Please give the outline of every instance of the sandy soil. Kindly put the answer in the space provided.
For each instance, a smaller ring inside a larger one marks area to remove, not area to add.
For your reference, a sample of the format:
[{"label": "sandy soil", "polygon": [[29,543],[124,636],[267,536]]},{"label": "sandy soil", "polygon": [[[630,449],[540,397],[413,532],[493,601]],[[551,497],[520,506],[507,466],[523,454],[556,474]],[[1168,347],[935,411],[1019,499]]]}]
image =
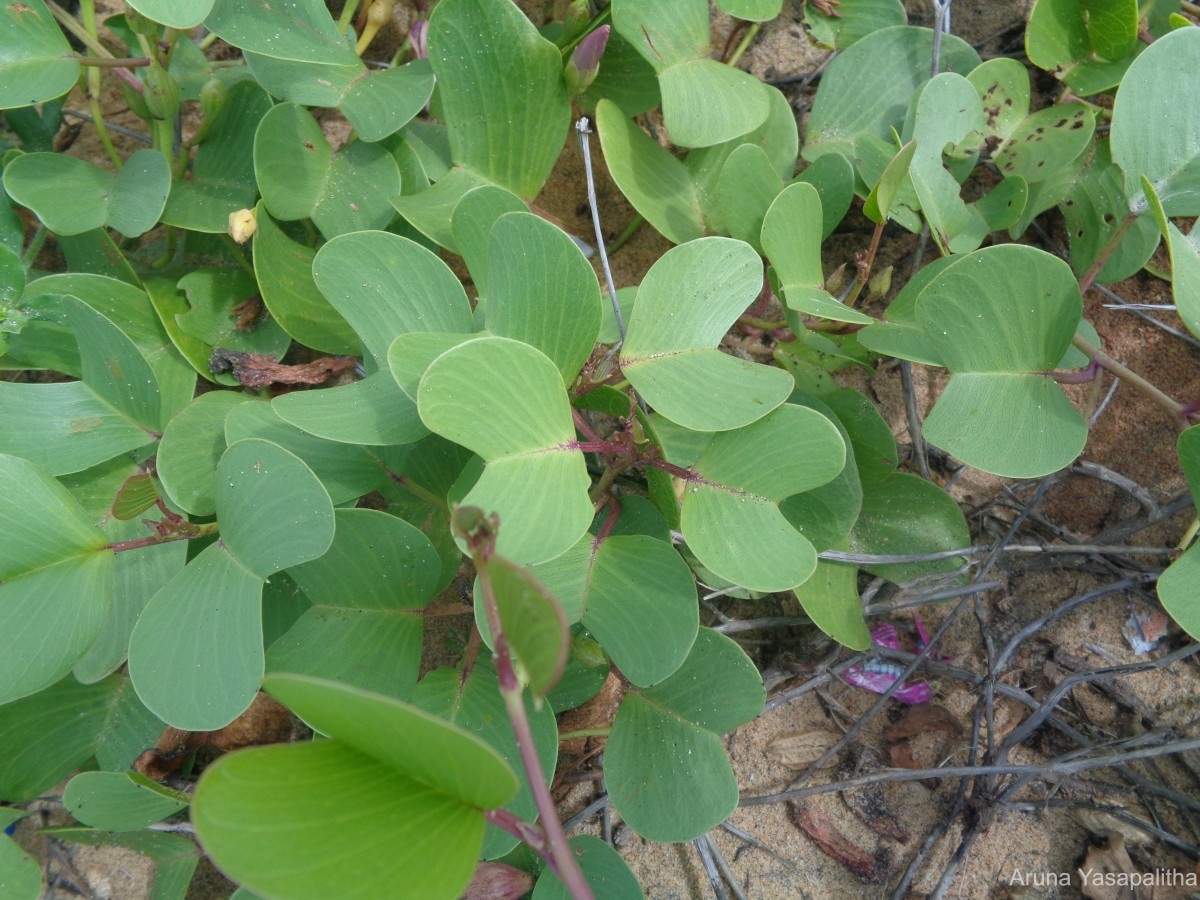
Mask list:
[{"label": "sandy soil", "polygon": [[[922,850],[926,836],[948,820],[960,782],[952,778],[887,785],[873,799],[876,825],[890,813],[908,834],[907,841],[883,836],[864,822],[842,795],[827,793],[806,801],[808,811],[826,815],[851,846],[876,863],[880,883],[865,884],[797,827],[787,803],[741,808],[729,821],[778,855],[778,859],[719,828],[711,836],[742,892],[753,898],[890,897],[913,855],[923,856],[910,886],[911,897],[932,892],[949,864],[958,869],[945,897],[1080,897],[1078,876],[1068,886],[1022,887],[1036,875],[1073,873],[1115,824],[1067,806],[1037,806],[1043,801],[1114,804],[1193,845],[1200,844],[1195,820],[1181,818],[1179,808],[1145,793],[1140,797],[1111,769],[1076,776],[1035,780],[1007,808],[990,807],[979,786],[939,840]],[[1001,584],[953,621],[940,646],[947,663],[979,673],[985,671],[986,639],[1001,648],[1018,630],[1064,601],[1117,579],[1094,562],[1008,556],[991,574]],[[1023,643],[1006,669],[1004,682],[1042,697],[1081,661],[1088,668],[1148,660],[1186,643],[1176,629],[1151,656],[1135,656],[1121,630],[1132,609],[1156,608],[1152,589],[1117,592],[1081,606]],[[862,718],[878,697],[835,679],[815,680],[821,686],[776,707],[726,740],[744,797],[786,790],[798,775],[769,751],[772,740],[795,733],[840,735]],[[1059,716],[1097,743],[1157,729],[1189,735],[1199,679],[1192,661],[1124,677],[1122,700],[1098,686],[1082,685],[1061,702]],[[1173,450],[1175,424],[1126,387],[1120,387],[1092,430],[1083,458],[1147,486],[1161,503],[1185,488]],[[1185,344],[1126,312],[1103,309],[1104,298],[1093,291],[1085,302],[1108,352],[1180,400],[1200,395],[1200,356]],[[1139,503],[1117,487],[1084,474],[1066,474],[1055,481],[1018,542],[1063,538],[1090,543],[1141,513]],[[70,883],[98,898],[148,897],[148,871],[137,855],[62,844],[51,849],[30,834],[32,822],[19,832],[46,862],[51,878],[73,871],[54,896],[71,895]],[[613,817],[613,838],[653,900],[715,896],[695,846],[648,844]],[[933,701],[958,730],[927,731],[912,740],[912,755],[921,767],[965,765],[971,750],[971,720],[979,690],[954,678],[941,678]],[[781,18],[766,25],[743,59],[745,69],[771,79],[813,69],[824,57],[803,38],[796,2],[788,0]],[[812,630],[791,627],[736,635],[767,674],[773,696],[795,692],[807,679],[785,668],[786,661],[813,662],[829,648]],[[998,539],[1034,488],[969,472],[957,479],[951,493],[963,504],[979,543]],[[1020,23],[1029,0],[964,1],[954,6],[953,30],[987,54],[1019,50]],[[885,732],[907,709],[892,702],[860,730],[846,751],[805,785],[845,778],[891,765]],[[590,235],[580,154],[573,135],[538,204],[579,235]],[[879,402],[900,444],[910,446],[898,365],[882,364],[873,376],[849,372],[846,381]],[[617,286],[635,284],[670,244],[645,226],[612,260]],[[1156,839],[1136,841],[1127,835],[1131,860],[1138,871],[1191,870],[1195,860]],[[1141,776],[1193,797],[1197,794],[1196,762],[1161,761],[1136,768]],[[1071,749],[1071,742],[1044,728],[1010,755],[1012,764],[1040,764]],[[597,188],[605,231],[614,238],[634,215],[601,168]],[[850,221],[826,246],[826,272],[866,248],[869,232]],[[877,262],[907,274],[917,242],[915,236],[889,228]],[[1144,274],[1111,288],[1129,302],[1170,302],[1168,285]],[[715,607],[730,616],[796,614],[795,599],[773,598],[752,605],[718,601]],[[1131,543],[1163,547],[1179,541],[1186,513],[1129,537]],[[943,383],[942,375],[915,367],[916,392],[924,414]],[[228,897],[231,886],[206,868],[188,897]],[[1025,709],[1011,701],[998,701],[995,728],[1000,737],[1019,724]],[[600,787],[593,781],[576,787],[561,806],[566,817],[594,799]],[[923,606],[919,615],[931,632],[952,614],[955,604]],[[961,837],[981,816],[993,820],[956,859]],[[725,46],[734,23],[720,14],[714,19],[714,47]],[[915,0],[907,4],[913,23],[928,24],[931,3]],[[97,153],[86,128],[71,152],[86,156]],[[538,23],[552,3],[530,0],[523,4]],[[912,615],[901,611],[889,618],[911,639]],[[788,94],[802,117],[812,94],[792,92]],[[115,121],[122,122],[120,93],[111,98]],[[579,830],[601,833],[598,819]],[[943,483],[950,472],[934,467]]]}]

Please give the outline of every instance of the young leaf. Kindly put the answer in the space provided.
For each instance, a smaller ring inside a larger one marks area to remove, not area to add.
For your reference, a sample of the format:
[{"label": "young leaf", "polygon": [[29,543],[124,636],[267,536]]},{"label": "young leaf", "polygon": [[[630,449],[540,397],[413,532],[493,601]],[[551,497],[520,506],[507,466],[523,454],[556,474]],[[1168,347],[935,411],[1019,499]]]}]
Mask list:
[{"label": "young leaf", "polygon": [[1143,176],[1149,180],[1157,193],[1167,216],[1200,215],[1200,113],[1193,104],[1182,102],[1178,90],[1179,73],[1200,68],[1200,28],[1180,28],[1158,39],[1135,60],[1122,80],[1113,108],[1111,143],[1113,160],[1124,172],[1130,210],[1137,215],[1146,211],[1149,204],[1140,184]]},{"label": "young leaf", "polygon": [[587,493],[589,481],[582,453],[574,448],[574,428],[560,372],[551,360],[531,346],[505,338],[487,337],[469,341],[439,356],[422,377],[417,397],[421,418],[429,429],[480,454],[486,464],[482,475],[461,502],[501,516],[496,552],[524,566],[558,557],[579,539],[590,523],[594,512]]},{"label": "young leaf", "polygon": [[4,188],[14,200],[34,211],[50,231],[74,236],[106,225],[129,237],[137,237],[154,227],[163,211],[171,185],[170,168],[165,157],[156,150],[140,150],[128,158],[119,172],[115,174],[79,159],[56,153],[32,153],[19,156],[4,168]]},{"label": "young leaf", "polygon": [[694,465],[694,476],[686,483],[681,512],[681,528],[690,548],[707,568],[726,580],[752,590],[768,592],[790,589],[806,581],[816,566],[816,553],[811,543],[787,522],[778,505],[786,498],[829,482],[845,467],[845,445],[835,426],[817,410],[787,404],[745,429],[717,433]]},{"label": "young leaf", "polygon": [[601,297],[595,272],[578,247],[560,229],[532,213],[519,212],[502,215],[492,227],[488,243],[488,277],[487,330],[496,335],[522,341],[542,351],[557,366],[567,386],[573,382],[595,346],[601,320]]},{"label": "young leaf", "polygon": [[718,186],[718,197],[722,212],[722,220],[730,236],[748,243],[760,252],[759,238],[765,213],[772,202],[783,189],[783,181],[773,169],[764,150],[756,144],[744,144],[731,153],[723,168]]},{"label": "young leaf", "polygon": [[[510,646],[519,660],[521,671],[535,697],[543,698],[557,682],[566,664],[568,645],[567,621],[560,602],[525,569],[499,556],[493,556],[488,565],[492,588],[502,628]],[[484,636],[491,643],[492,637],[489,629]]]},{"label": "young leaf", "polygon": [[[1080,96],[1086,96],[1110,89],[1120,84],[1133,57],[1128,54],[1136,50],[1138,11],[1136,0],[1038,0],[1031,11],[1025,37],[1026,51],[1030,60],[1043,69],[1054,72]],[[1124,7],[1115,17],[1104,14]],[[1111,24],[1122,20],[1123,24],[1112,29]]]},{"label": "young leaf", "polygon": [[900,0],[843,0],[836,7],[833,15],[828,15],[814,4],[805,4],[804,13],[805,28],[809,40],[826,49],[844,50],[862,38],[880,29],[906,24],[906,15]]},{"label": "young leaf", "polygon": [[1055,382],[1045,374],[1060,362],[1078,325],[1082,307],[1078,285],[1067,264],[1045,252],[1019,245],[998,245],[963,256],[938,273],[917,299],[918,322],[953,377],[925,423],[926,438],[971,465],[1007,477],[1037,477],[1064,467],[1081,452],[1087,436],[1086,424]]},{"label": "young leaf", "polygon": [[817,190],[810,184],[799,182],[788,186],[772,202],[763,219],[761,233],[762,248],[777,273],[788,309],[836,321],[870,325],[876,320],[838,301],[825,290],[821,256],[822,206]]},{"label": "young leaf", "polygon": [[360,140],[349,143],[335,153],[325,138],[322,128],[305,108],[292,103],[281,103],[272,108],[259,124],[254,140],[254,165],[257,182],[268,211],[280,220],[311,219],[328,240],[342,234],[386,227],[395,215],[389,199],[400,193],[400,178],[394,159],[381,146]]},{"label": "young leaf", "polygon": [[526,199],[538,194],[560,153],[570,117],[570,107],[563,78],[560,50],[542,36],[510,0],[443,0],[430,17],[428,29],[429,52],[455,163]]},{"label": "young leaf", "polygon": [[355,62],[355,55],[352,48],[338,31],[325,6],[320,0],[296,0],[287,4],[274,5],[266,0],[216,0],[204,23],[206,28],[237,48],[277,58],[333,65],[346,65]]},{"label": "young leaf", "polygon": [[43,0],[28,0],[24,3],[8,3],[0,11],[0,43],[5,49],[0,61],[0,110],[31,106],[63,95],[73,87],[79,76],[80,66],[71,56],[72,50]]},{"label": "young leaf", "polygon": [[1165,238],[1170,255],[1172,289],[1178,315],[1193,334],[1200,333],[1200,231],[1194,223],[1189,234],[1185,235],[1176,225],[1167,219],[1151,186],[1144,181],[1145,190],[1155,219]]},{"label": "young leaf", "polygon": [[144,776],[133,772],[94,772],[82,773],[73,778],[64,791],[63,802],[71,814],[81,823],[112,832],[135,831],[162,820],[187,807],[189,800],[186,795],[152,782]]},{"label": "young leaf", "polygon": [[642,282],[620,359],[623,373],[652,407],[672,421],[697,432],[736,429],[759,419],[784,402],[795,385],[788,373],[720,353],[716,346],[731,325],[762,290],[761,260],[748,244],[725,238],[714,237],[696,240],[669,250],[652,266]]},{"label": "young leaf", "polygon": [[[629,692],[619,708],[606,749],[605,778],[614,806],[632,829],[651,840],[677,842],[693,839],[725,819],[736,807],[739,791],[719,736],[751,720],[761,712],[765,698],[762,681],[752,663],[731,639],[702,628],[686,661],[671,677],[653,687]],[[720,697],[713,697],[710,685],[722,684]]]}]

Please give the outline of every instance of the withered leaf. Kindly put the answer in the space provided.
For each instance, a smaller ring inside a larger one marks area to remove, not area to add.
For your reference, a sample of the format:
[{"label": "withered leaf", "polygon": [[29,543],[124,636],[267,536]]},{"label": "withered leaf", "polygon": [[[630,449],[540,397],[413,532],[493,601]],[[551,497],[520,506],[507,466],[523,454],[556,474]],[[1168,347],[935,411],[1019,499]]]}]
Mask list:
[{"label": "withered leaf", "polygon": [[[776,736],[766,744],[766,751],[772,761],[789,768],[798,770],[806,768],[819,759],[839,740],[838,736],[819,727]],[[836,758],[826,761],[825,767],[835,764]]]},{"label": "withered leaf", "polygon": [[215,348],[210,359],[209,368],[214,375],[231,371],[240,384],[247,387],[260,388],[273,383],[288,384],[319,384],[354,367],[357,361],[352,357],[322,357],[306,364],[288,365],[278,363],[269,355],[249,353],[222,348]]},{"label": "withered leaf", "polygon": [[962,734],[962,726],[947,709],[937,704],[924,704],[912,707],[896,722],[884,730],[884,737],[890,744],[933,731],[940,731],[954,737]]},{"label": "withered leaf", "polygon": [[818,846],[825,853],[842,864],[861,881],[868,884],[884,883],[888,874],[888,862],[886,850],[874,855],[854,845],[841,832],[830,818],[805,802],[790,802],[795,822]]},{"label": "withered leaf", "polygon": [[843,799],[860,820],[878,834],[892,838],[903,843],[909,840],[910,835],[897,816],[887,805],[883,784],[875,783],[841,792]]}]

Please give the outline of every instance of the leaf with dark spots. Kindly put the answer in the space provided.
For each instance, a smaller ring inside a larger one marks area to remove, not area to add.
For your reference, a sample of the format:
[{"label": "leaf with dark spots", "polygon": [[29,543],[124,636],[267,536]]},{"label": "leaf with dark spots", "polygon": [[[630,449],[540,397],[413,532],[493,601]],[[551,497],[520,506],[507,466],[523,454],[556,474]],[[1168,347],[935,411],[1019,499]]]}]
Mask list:
[{"label": "leaf with dark spots", "polygon": [[269,355],[249,353],[220,348],[215,348],[208,365],[213,374],[232,372],[239,383],[247,387],[260,388],[273,383],[284,384],[320,384],[354,367],[357,361],[354,357],[322,357],[306,364],[290,365],[278,363]]}]

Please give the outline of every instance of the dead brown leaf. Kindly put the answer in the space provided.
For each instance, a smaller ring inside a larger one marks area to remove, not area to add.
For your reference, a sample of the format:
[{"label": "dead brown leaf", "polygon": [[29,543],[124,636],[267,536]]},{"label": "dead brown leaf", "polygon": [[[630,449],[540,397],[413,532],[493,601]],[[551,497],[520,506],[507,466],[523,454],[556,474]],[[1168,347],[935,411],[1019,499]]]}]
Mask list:
[{"label": "dead brown leaf", "polygon": [[789,804],[792,810],[794,821],[822,851],[842,864],[864,884],[882,884],[888,876],[888,861],[886,851],[874,855],[856,846],[841,832],[830,818],[818,810],[802,801],[794,801]]},{"label": "dead brown leaf", "polygon": [[210,359],[209,367],[213,375],[231,371],[241,385],[253,388],[261,388],[273,383],[284,384],[320,384],[354,367],[357,361],[352,357],[322,357],[306,364],[288,365],[278,363],[268,355],[243,352],[221,348],[215,348]]},{"label": "dead brown leaf", "polygon": [[963,728],[956,718],[944,707],[937,704],[926,703],[910,707],[903,716],[884,731],[884,737],[890,744],[934,731],[940,731],[952,737],[956,737],[962,734]]},{"label": "dead brown leaf", "polygon": [[1109,832],[1107,846],[1090,848],[1083,864],[1079,870],[1082,895],[1093,900],[1182,900],[1196,892],[1197,876],[1195,872],[1185,873],[1169,870],[1144,873],[1137,869],[1126,850],[1124,837],[1116,832]]},{"label": "dead brown leaf", "polygon": [[[777,736],[767,743],[766,751],[771,760],[788,768],[798,770],[804,769],[822,757],[839,740],[838,736],[824,729],[814,728]],[[835,758],[826,762],[826,767],[836,764]]]}]

